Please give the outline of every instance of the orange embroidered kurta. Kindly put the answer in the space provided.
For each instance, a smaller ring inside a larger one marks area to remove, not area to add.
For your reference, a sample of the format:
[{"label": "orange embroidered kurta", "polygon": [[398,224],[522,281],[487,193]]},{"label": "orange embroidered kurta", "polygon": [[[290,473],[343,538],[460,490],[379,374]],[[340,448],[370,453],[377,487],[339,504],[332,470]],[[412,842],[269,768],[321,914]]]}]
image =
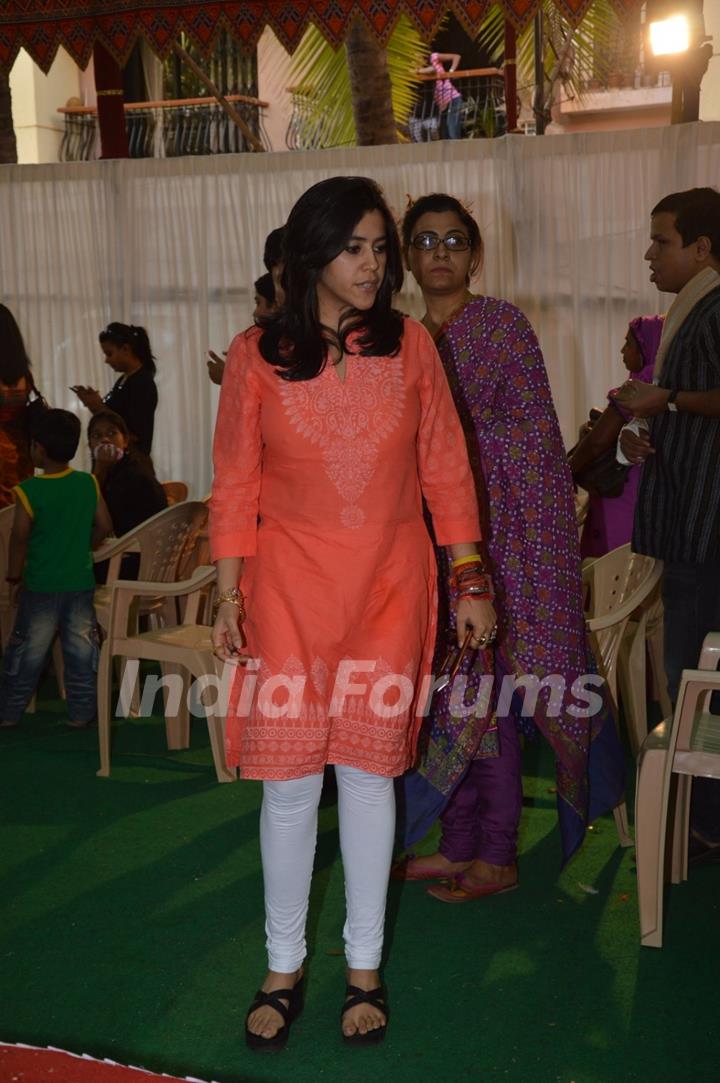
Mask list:
[{"label": "orange embroidered kurta", "polygon": [[254,328],[236,336],[228,352],[214,440],[215,476],[210,504],[211,557],[245,557],[241,585],[246,598],[245,636],[252,665],[239,669],[231,691],[227,730],[227,762],[238,765],[244,778],[285,779],[320,773],[327,763],[345,764],[384,776],[398,776],[412,764],[428,683],[436,629],[436,562],[421,508],[425,495],[439,545],[470,542],[480,539],[477,500],[462,429],[435,346],[422,325],[407,319],[397,357],[347,356],[344,381],[331,363],[313,380],[288,383],[258,353],[259,331]]}]

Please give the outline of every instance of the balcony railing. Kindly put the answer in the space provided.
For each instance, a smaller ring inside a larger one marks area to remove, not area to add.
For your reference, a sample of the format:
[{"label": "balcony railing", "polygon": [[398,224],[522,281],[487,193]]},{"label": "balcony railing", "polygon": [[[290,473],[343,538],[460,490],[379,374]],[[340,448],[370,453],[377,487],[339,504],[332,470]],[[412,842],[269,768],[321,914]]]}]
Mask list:
[{"label": "balcony railing", "polygon": [[[506,129],[506,118],[503,71],[496,68],[485,68],[448,73],[444,76],[432,74],[419,76],[418,81],[422,83],[416,104],[406,125],[399,128],[408,140],[417,142],[443,138],[447,134],[442,111],[435,100],[434,87],[438,79],[450,78],[462,96],[460,115],[460,138],[489,137],[504,134]],[[312,93],[295,88],[288,88],[292,98],[292,111],[286,134],[286,144],[290,150],[320,149],[331,146],[328,137],[333,106],[329,104],[326,110],[318,111]]]},{"label": "balcony railing", "polygon": [[[172,157],[244,152],[252,149],[240,129],[227,115],[215,99],[210,97],[124,104],[130,158]],[[65,129],[59,152],[60,161],[87,161],[99,157],[97,110],[91,107],[67,106],[57,110],[65,116]],[[250,129],[261,141],[266,150],[270,148],[263,124],[263,112],[269,103],[244,95],[227,95],[226,100],[232,103]]]},{"label": "balcony railing", "polygon": [[462,97],[459,121],[459,138],[490,138],[506,134],[507,130],[504,79],[503,70],[496,68],[481,68],[442,74],[428,74],[421,76],[423,87],[408,122],[408,134],[413,142],[429,141],[448,137],[447,110],[441,110],[435,98],[435,87],[438,81],[449,79]]}]

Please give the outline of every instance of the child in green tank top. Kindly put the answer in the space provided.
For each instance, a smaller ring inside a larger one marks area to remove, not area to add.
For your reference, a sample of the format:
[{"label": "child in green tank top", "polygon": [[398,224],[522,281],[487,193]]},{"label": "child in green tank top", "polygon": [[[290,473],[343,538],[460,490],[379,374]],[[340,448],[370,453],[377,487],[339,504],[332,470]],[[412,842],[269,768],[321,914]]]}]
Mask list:
[{"label": "child in green tank top", "polygon": [[76,416],[64,410],[49,410],[37,421],[31,444],[32,462],[44,472],[15,485],[15,509],[6,579],[13,589],[22,586],[14,629],[3,658],[3,668],[0,677],[0,728],[16,727],[35,690],[56,633],[60,635],[70,726],[85,726],[95,718],[98,639],[93,601],[94,585],[92,550],[113,530],[111,520],[93,475],[71,469],[69,463],[76,453],[82,427]]}]

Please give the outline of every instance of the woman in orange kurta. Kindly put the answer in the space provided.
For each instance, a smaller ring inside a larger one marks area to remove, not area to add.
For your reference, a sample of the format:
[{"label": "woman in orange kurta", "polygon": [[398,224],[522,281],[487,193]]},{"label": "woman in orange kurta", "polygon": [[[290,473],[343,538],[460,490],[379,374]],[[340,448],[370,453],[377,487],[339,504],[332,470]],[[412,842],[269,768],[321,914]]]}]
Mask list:
[{"label": "woman in orange kurta", "polygon": [[[210,532],[221,600],[212,636],[217,654],[229,662],[249,657],[234,683],[228,719],[228,759],[247,777],[265,780],[260,835],[265,883],[269,972],[246,1017],[246,1039],[251,1049],[282,1046],[302,1005],[305,920],[317,829],[317,808],[325,764],[334,764],[338,781],[340,834],[348,908],[345,936],[349,983],[343,1010],[343,1037],[354,1043],[381,1040],[388,1013],[378,973],[394,827],[393,780],[411,765],[429,677],[436,625],[436,564],[421,508],[425,495],[438,542],[472,565],[480,532],[476,499],[463,433],[435,347],[423,327],[391,310],[391,296],[403,281],[400,249],[394,222],[375,183],[362,178],[334,178],[311,187],[292,209],[285,236],[285,305],[277,317],[236,337],[229,350],[216,426]],[[477,646],[492,634],[495,620],[487,589],[478,588],[458,603],[458,635],[472,628]]]},{"label": "woman in orange kurta", "polygon": [[14,502],[13,487],[33,474],[25,416],[28,398],[33,384],[30,366],[22,336],[14,317],[6,306],[0,304],[0,508],[9,506]]}]

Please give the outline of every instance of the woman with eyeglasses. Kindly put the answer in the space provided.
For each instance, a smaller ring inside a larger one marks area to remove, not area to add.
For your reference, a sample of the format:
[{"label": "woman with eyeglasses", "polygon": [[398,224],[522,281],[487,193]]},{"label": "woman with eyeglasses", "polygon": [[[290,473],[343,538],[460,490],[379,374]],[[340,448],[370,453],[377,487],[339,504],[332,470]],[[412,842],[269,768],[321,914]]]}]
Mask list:
[{"label": "woman with eyeglasses", "polygon": [[317,833],[317,812],[326,764],[335,765],[341,850],[345,877],[347,987],[341,1007],[343,1040],[356,1045],[382,1040],[389,1013],[379,973],[386,897],[394,839],[394,780],[412,764],[430,675],[436,620],[436,560],[421,508],[423,494],[432,515],[437,543],[446,546],[457,566],[457,638],[483,643],[493,636],[495,621],[489,579],[478,571],[478,504],[462,429],[434,344],[423,327],[392,309],[392,299],[403,279],[401,247],[394,222],[378,186],[366,177],[334,177],[306,190],[290,212],[285,234],[284,304],[273,318],[236,336],[230,347],[221,392],[214,443],[215,474],[210,505],[210,543],[218,574],[218,609],[212,635],[216,655],[241,667],[232,689],[227,726],[228,762],[239,766],[243,777],[263,780],[260,843],[264,878],[269,969],[246,1017],[246,1042],[252,1050],[282,1047],[303,1001],[306,916]]},{"label": "woman with eyeglasses", "polygon": [[[581,841],[588,820],[616,805],[622,796],[622,757],[614,724],[600,695],[588,704],[591,695],[574,682],[596,671],[586,646],[572,484],[540,347],[529,321],[512,303],[474,294],[468,288],[482,261],[483,245],[478,225],[463,205],[451,195],[437,194],[420,198],[410,206],[401,225],[406,263],[421,288],[426,307],[423,323],[434,336],[465,431],[481,505],[489,517],[482,527],[487,567],[495,585],[498,633],[494,651],[479,651],[461,671],[467,680],[464,702],[478,707],[465,711],[450,685],[436,694],[421,742],[421,764],[405,778],[405,843],[421,839],[439,814],[443,825],[439,852],[401,862],[396,874],[410,880],[449,879],[451,884],[431,886],[428,893],[447,903],[459,903],[511,890],[518,885],[517,840],[522,798],[520,733],[542,732],[556,753],[557,795],[564,859],[568,859]],[[535,702],[502,679],[551,677],[558,694],[541,691]],[[454,606],[447,594],[442,599],[436,660],[445,656]],[[607,758],[606,787],[587,779],[591,741]],[[438,548],[439,582],[444,583],[445,554]]]},{"label": "woman with eyeglasses", "polygon": [[113,321],[98,335],[105,362],[119,377],[104,399],[97,390],[89,386],[76,385],[71,387],[82,403],[94,414],[102,410],[109,410],[120,415],[127,425],[130,435],[130,446],[148,456],[151,454],[155,414],[158,398],[155,380],[156,363],[145,328]]}]

